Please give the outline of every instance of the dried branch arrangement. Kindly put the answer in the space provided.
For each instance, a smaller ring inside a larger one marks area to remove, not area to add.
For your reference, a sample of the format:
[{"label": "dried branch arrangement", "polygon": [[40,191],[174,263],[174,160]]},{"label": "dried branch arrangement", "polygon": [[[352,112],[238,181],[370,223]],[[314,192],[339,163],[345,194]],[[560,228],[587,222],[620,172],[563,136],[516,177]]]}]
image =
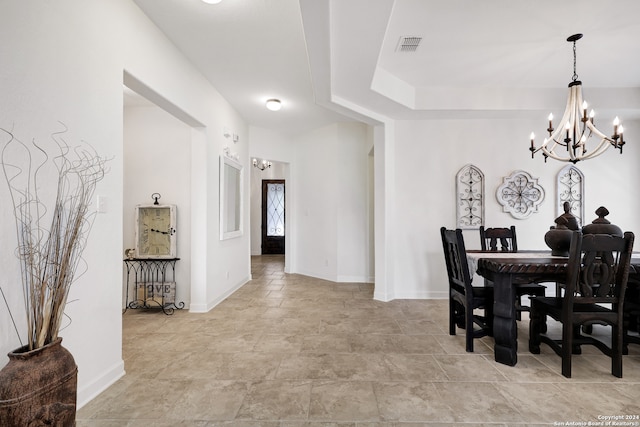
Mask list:
[{"label": "dried branch arrangement", "polygon": [[82,257],[95,214],[90,208],[96,185],[106,174],[106,159],[98,155],[86,142],[73,147],[63,139],[67,129],[52,134],[47,146],[33,141],[26,143],[18,140],[12,131],[0,128],[0,134],[7,137],[1,152],[0,161],[10,192],[14,212],[18,245],[17,252],[21,267],[22,283],[28,327],[28,350],[37,349],[55,340],[60,329],[70,288],[77,276],[79,266],[86,270]]}]

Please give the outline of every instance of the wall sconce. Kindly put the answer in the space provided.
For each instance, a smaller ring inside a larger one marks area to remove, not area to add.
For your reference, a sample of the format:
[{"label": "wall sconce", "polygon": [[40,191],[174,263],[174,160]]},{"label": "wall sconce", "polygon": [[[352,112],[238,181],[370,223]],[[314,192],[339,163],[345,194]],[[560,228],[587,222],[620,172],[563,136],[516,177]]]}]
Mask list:
[{"label": "wall sconce", "polygon": [[269,161],[263,159],[263,160],[259,162],[258,160],[254,158],[252,161],[253,166],[263,171],[266,169],[271,167],[272,165],[273,164]]}]

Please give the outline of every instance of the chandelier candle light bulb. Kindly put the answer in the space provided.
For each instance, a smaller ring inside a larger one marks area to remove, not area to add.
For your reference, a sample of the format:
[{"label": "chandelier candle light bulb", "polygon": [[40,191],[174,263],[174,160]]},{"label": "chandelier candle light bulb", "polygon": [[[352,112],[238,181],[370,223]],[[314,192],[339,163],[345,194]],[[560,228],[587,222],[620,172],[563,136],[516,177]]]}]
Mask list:
[{"label": "chandelier candle light bulb", "polygon": [[[542,151],[545,163],[549,157],[559,161],[576,163],[581,160],[593,158],[601,154],[611,146],[618,149],[622,152],[622,148],[625,143],[622,136],[623,128],[617,116],[613,123],[613,135],[609,138],[595,127],[594,120],[595,113],[592,108],[587,116],[588,103],[582,99],[582,82],[577,80],[578,76],[576,72],[576,41],[582,38],[582,34],[575,34],[566,39],[573,43],[574,65],[572,80],[568,85],[569,94],[565,111],[557,128],[553,128],[553,113],[549,114],[548,119],[549,126],[547,130],[549,135],[540,147],[535,146],[533,133],[530,134],[532,159],[537,151]],[[596,136],[599,141],[595,147],[587,150],[587,142],[592,136]],[[565,147],[567,154],[556,152],[557,147]],[[565,138],[561,138],[564,130]]]}]

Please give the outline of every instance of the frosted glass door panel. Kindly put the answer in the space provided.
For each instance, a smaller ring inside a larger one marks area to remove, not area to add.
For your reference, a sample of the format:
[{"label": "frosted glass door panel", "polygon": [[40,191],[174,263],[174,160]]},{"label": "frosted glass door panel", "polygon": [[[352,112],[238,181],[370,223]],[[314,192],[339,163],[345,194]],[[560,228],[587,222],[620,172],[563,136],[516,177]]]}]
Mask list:
[{"label": "frosted glass door panel", "polygon": [[285,212],[284,205],[285,201],[284,192],[284,185],[279,183],[275,184],[269,183],[271,184],[267,184],[267,213],[266,217],[267,221],[267,236],[284,236]]}]

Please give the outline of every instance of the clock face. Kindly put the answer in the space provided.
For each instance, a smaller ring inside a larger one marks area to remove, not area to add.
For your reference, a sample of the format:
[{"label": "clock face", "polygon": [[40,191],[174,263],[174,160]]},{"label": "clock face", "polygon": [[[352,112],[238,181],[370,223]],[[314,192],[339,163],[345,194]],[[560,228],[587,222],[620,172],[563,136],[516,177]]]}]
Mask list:
[{"label": "clock face", "polygon": [[175,230],[174,226],[175,216],[175,207],[169,205],[167,206],[137,206],[137,212],[136,255],[141,258],[166,258],[175,257]]}]

